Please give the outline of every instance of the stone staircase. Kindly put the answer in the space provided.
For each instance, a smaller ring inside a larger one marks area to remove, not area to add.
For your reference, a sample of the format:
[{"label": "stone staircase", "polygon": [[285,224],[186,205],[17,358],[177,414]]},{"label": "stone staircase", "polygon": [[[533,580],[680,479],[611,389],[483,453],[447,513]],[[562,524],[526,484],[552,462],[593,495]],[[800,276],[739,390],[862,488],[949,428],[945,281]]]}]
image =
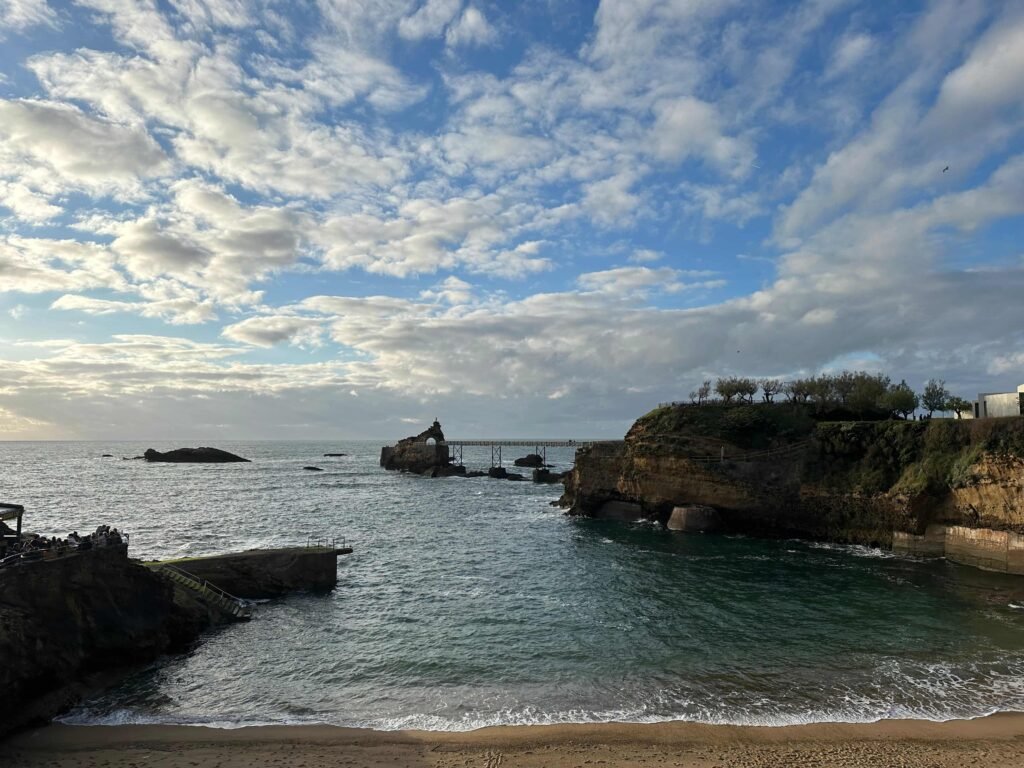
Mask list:
[{"label": "stone staircase", "polygon": [[196,593],[206,602],[211,604],[237,619],[246,620],[251,619],[255,612],[255,607],[252,603],[233,596],[208,581],[198,578],[172,565],[162,563],[157,570],[170,580]]}]

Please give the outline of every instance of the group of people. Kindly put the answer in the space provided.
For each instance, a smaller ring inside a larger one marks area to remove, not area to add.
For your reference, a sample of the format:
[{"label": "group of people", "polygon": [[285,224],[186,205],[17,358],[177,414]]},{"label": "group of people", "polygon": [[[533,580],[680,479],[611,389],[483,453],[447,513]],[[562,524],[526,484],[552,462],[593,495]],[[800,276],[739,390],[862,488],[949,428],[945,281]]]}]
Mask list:
[{"label": "group of people", "polygon": [[127,542],[127,537],[121,534],[118,530],[107,525],[100,525],[94,533],[80,536],[76,530],[65,538],[40,536],[36,534],[22,537],[20,541],[12,538],[0,538],[0,567],[27,560],[48,559],[73,552],[120,545]]}]

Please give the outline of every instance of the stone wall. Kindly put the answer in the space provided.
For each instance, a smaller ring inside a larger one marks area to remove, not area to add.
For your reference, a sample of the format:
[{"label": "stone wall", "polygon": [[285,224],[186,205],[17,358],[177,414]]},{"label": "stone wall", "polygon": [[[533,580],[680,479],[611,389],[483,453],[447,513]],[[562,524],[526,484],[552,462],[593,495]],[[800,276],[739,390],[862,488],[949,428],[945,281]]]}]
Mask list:
[{"label": "stone wall", "polygon": [[1024,536],[1012,532],[961,526],[930,525],[922,536],[903,532],[895,532],[893,539],[893,551],[924,556],[942,556],[954,562],[993,571],[1004,572],[1017,575],[1024,575]]}]

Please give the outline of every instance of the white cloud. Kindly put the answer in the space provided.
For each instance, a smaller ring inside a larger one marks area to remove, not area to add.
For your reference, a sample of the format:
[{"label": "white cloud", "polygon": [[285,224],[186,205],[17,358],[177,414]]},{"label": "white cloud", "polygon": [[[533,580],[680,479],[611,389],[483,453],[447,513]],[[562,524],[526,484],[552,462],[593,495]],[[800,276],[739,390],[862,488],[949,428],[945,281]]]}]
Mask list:
[{"label": "white cloud", "polygon": [[323,329],[320,320],[293,316],[278,315],[253,317],[225,327],[223,334],[226,338],[259,347],[270,347],[282,342],[288,342],[300,346],[320,346]]},{"label": "white cloud", "polygon": [[463,305],[473,301],[472,284],[454,276],[450,276],[429,289],[420,292],[420,299],[453,305]]},{"label": "white cloud", "polygon": [[59,310],[80,311],[93,315],[106,315],[125,312],[138,314],[145,317],[162,319],[172,324],[197,324],[216,319],[216,314],[211,301],[199,302],[186,298],[180,298],[135,302],[96,299],[84,296],[66,294],[54,301],[49,308]]},{"label": "white cloud", "polygon": [[453,20],[461,8],[463,0],[427,0],[416,12],[402,19],[399,23],[398,30],[401,37],[410,40],[419,40],[425,38],[440,37],[446,28]]},{"label": "white cloud", "polygon": [[57,19],[54,11],[48,4],[46,0],[0,0],[0,40],[4,39],[6,31],[20,32],[35,26],[44,25],[53,25]]},{"label": "white cloud", "polygon": [[839,40],[833,52],[832,58],[827,68],[827,77],[832,78],[845,74],[861,64],[877,48],[877,42],[872,36],[864,33],[857,33],[845,36]]},{"label": "white cloud", "polygon": [[104,246],[74,241],[10,236],[0,239],[0,292],[39,293],[54,291],[77,291],[98,288],[110,288],[117,289],[126,285],[124,278],[115,268],[115,258]]},{"label": "white cloud", "polygon": [[690,97],[683,97],[658,103],[655,108],[656,120],[652,130],[654,153],[657,158],[678,163],[693,155],[733,176],[741,176],[745,174],[753,160],[753,151],[746,142],[724,134],[720,117],[712,104]]},{"label": "white cloud", "polygon": [[30,191],[39,186],[48,189],[54,176],[75,187],[102,192],[130,192],[139,190],[142,179],[171,170],[169,160],[158,144],[142,129],[95,118],[70,105],[48,101],[0,100],[0,176],[15,177],[21,187]]},{"label": "white cloud", "polygon": [[452,47],[465,46],[484,46],[495,42],[498,36],[497,32],[490,24],[483,13],[471,5],[463,13],[457,22],[448,28],[445,36],[447,44]]},{"label": "white cloud", "polygon": [[638,249],[629,256],[629,261],[635,263],[641,264],[655,262],[664,258],[664,253],[650,249]]}]

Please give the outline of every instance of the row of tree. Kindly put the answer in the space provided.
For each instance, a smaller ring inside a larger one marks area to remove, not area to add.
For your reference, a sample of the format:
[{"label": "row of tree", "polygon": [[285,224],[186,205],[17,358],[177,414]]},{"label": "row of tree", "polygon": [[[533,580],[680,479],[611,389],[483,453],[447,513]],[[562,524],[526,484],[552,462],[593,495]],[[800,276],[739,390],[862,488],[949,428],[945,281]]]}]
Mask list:
[{"label": "row of tree", "polygon": [[759,391],[763,402],[772,403],[781,396],[791,403],[808,404],[818,412],[845,411],[860,415],[883,412],[906,418],[922,407],[930,418],[934,412],[955,412],[959,419],[973,407],[970,402],[949,392],[943,380],[930,379],[920,396],[903,380],[896,384],[883,374],[844,371],[837,374],[821,374],[817,376],[786,381],[770,378],[723,377],[714,382],[706,380],[690,394],[691,402],[700,405],[714,401],[713,392],[725,403],[753,403]]}]

